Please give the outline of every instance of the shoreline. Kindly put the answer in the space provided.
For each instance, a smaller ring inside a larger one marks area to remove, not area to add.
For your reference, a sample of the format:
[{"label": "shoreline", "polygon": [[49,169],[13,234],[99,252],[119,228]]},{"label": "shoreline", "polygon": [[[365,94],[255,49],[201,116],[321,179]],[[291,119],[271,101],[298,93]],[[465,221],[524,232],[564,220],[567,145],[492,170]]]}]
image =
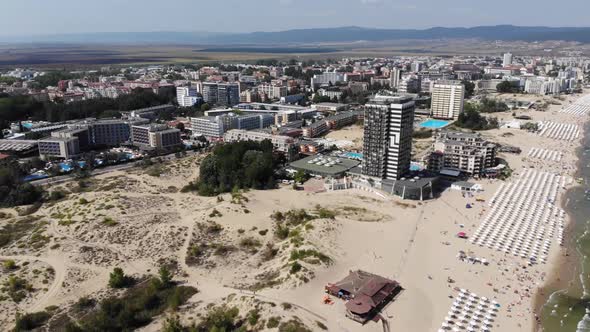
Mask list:
[{"label": "shoreline", "polygon": [[[533,327],[533,332],[540,332],[545,330],[541,320],[541,315],[544,307],[549,300],[551,296],[557,292],[567,291],[576,281],[580,272],[580,262],[581,256],[577,249],[575,234],[576,228],[576,221],[572,218],[572,211],[567,207],[571,193],[581,185],[577,184],[563,192],[560,198],[561,202],[560,207],[566,211],[567,218],[564,233],[566,241],[558,256],[552,261],[546,279],[536,290],[532,301],[533,317],[535,323]],[[571,175],[575,181],[581,176],[581,172],[583,160],[583,142],[590,137],[590,122],[586,117],[582,124],[584,133],[578,145],[575,149],[575,154],[577,158],[575,173]]]}]

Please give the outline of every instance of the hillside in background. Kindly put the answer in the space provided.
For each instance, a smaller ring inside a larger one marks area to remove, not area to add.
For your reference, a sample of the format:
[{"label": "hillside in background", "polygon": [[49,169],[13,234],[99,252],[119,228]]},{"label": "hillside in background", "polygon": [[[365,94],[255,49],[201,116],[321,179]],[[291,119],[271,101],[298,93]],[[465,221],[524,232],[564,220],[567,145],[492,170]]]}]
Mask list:
[{"label": "hillside in background", "polygon": [[278,44],[371,41],[388,41],[408,39],[413,40],[448,39],[470,39],[516,41],[545,41],[554,40],[590,43],[590,28],[582,27],[523,27],[507,25],[486,26],[467,28],[448,28],[436,27],[422,30],[412,29],[381,29],[354,27],[324,28],[312,29],[300,29],[275,32],[229,33],[189,32],[137,32],[129,33],[123,32],[53,35],[26,37],[5,37],[0,43],[75,43],[79,44],[96,43],[141,44],[206,44],[210,45],[267,44]]}]

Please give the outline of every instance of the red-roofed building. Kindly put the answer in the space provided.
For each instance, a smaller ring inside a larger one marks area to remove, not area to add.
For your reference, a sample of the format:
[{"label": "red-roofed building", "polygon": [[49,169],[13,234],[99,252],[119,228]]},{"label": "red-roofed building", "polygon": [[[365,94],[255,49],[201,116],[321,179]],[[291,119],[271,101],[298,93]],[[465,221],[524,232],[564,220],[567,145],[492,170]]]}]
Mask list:
[{"label": "red-roofed building", "polygon": [[363,271],[359,270],[355,271],[350,271],[349,275],[341,281],[334,284],[328,284],[325,288],[326,292],[334,296],[348,300],[346,304],[346,316],[354,320],[363,324],[370,320],[378,314],[382,308],[390,302],[402,289],[399,283],[395,281]]}]

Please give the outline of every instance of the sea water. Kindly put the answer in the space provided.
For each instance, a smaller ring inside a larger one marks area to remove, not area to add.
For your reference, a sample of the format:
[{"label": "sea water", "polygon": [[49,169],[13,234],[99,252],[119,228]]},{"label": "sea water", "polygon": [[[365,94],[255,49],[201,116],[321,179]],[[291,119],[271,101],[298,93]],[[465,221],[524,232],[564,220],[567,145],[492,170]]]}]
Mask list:
[{"label": "sea water", "polygon": [[565,208],[570,218],[572,232],[566,244],[570,249],[575,250],[579,259],[575,264],[575,277],[566,289],[554,291],[542,308],[540,317],[544,332],[581,332],[590,331],[590,315],[585,318],[586,308],[590,309],[590,125],[586,125],[582,146],[577,152],[579,159],[579,168],[575,177],[582,183],[567,191],[565,199]]}]

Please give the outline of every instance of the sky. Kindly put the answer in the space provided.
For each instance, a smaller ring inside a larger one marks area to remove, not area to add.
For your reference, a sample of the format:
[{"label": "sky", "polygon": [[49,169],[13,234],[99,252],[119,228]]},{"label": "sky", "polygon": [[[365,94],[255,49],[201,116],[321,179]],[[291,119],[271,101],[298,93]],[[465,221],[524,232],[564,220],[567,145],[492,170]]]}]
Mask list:
[{"label": "sky", "polygon": [[557,26],[589,26],[590,0],[566,0],[561,2],[563,6],[553,0],[336,0],[3,0],[0,6],[0,36],[19,36],[53,34],[99,32],[201,31],[222,32],[278,31],[299,28],[308,28],[354,26],[382,28],[425,28],[437,26],[452,27],[464,27],[501,24]]}]

